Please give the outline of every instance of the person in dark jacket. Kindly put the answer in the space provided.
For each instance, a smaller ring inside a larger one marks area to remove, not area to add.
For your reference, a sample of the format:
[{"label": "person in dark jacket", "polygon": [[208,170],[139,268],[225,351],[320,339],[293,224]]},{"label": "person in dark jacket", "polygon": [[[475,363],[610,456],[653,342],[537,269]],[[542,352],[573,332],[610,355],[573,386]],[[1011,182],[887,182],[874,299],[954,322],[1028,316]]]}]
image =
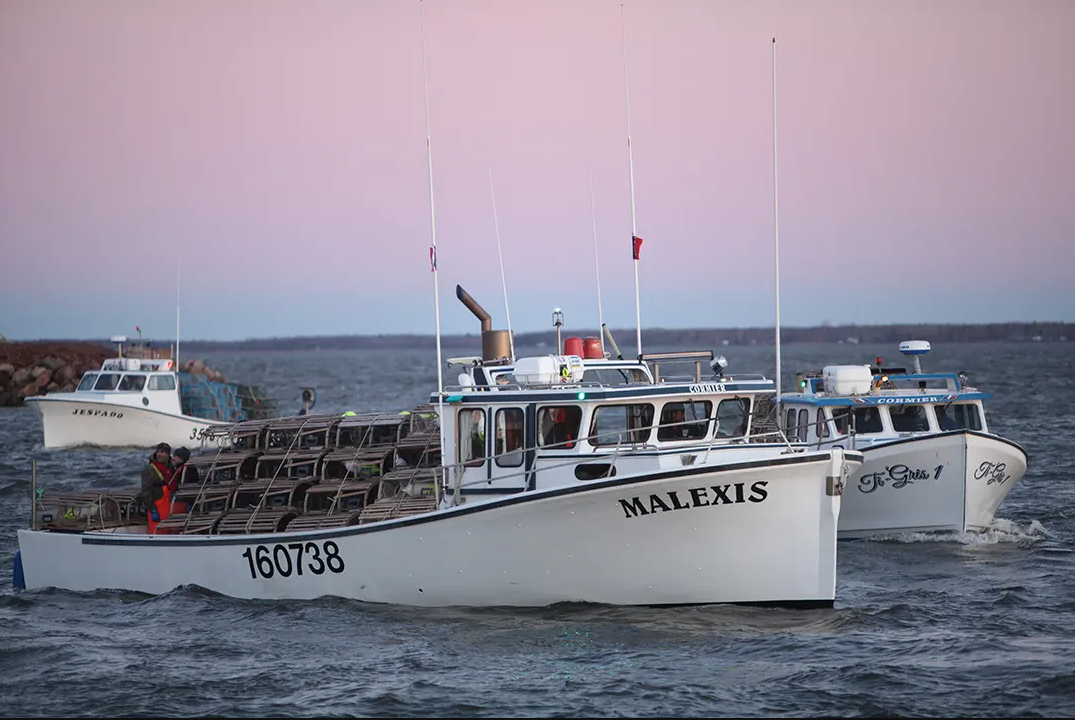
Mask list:
[{"label": "person in dark jacket", "polygon": [[[174,493],[181,483],[188,484],[192,481],[191,473],[198,473],[194,467],[184,468],[190,457],[190,451],[185,447],[181,446],[172,451],[171,457],[172,477],[168,488]],[[184,477],[184,469],[186,474],[189,477]]]},{"label": "person in dark jacket", "polygon": [[[190,451],[185,447],[180,446],[173,451],[171,459],[173,472],[169,487],[170,493],[173,497],[177,490],[182,486],[198,485],[200,481],[199,474],[196,466],[186,464],[190,457]],[[188,502],[172,500],[170,512],[175,513],[183,513],[189,511]]]},{"label": "person in dark jacket", "polygon": [[169,487],[173,473],[171,461],[171,447],[163,442],[158,445],[141,474],[141,491],[138,498],[146,508],[150,534],[154,533],[158,522],[167,518],[171,495]]}]

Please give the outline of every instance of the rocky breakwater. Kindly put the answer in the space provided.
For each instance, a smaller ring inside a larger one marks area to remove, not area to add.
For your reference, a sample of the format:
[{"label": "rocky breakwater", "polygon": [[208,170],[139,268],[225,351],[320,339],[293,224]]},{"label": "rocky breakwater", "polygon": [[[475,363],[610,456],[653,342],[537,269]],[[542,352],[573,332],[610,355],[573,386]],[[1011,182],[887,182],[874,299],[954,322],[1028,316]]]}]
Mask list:
[{"label": "rocky breakwater", "polygon": [[85,371],[99,369],[105,359],[114,355],[114,351],[105,346],[87,342],[0,342],[0,406],[22,406],[27,397],[46,394],[52,392],[73,391]]},{"label": "rocky breakwater", "polygon": [[228,382],[227,378],[220,370],[215,370],[204,364],[202,360],[195,359],[180,362],[178,369],[179,373],[188,373],[192,375],[202,375],[206,380],[224,383]]}]

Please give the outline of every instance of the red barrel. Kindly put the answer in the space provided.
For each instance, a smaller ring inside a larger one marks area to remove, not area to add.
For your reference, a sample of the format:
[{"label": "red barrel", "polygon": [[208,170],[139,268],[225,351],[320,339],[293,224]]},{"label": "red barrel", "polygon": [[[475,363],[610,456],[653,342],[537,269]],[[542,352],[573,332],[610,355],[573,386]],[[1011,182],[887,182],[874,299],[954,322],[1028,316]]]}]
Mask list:
[{"label": "red barrel", "polygon": [[567,337],[564,342],[564,355],[576,355],[582,358],[584,349],[582,337]]},{"label": "red barrel", "polygon": [[584,353],[583,357],[587,359],[603,359],[603,354],[601,345],[601,341],[599,337],[586,337],[583,342],[584,346]]}]

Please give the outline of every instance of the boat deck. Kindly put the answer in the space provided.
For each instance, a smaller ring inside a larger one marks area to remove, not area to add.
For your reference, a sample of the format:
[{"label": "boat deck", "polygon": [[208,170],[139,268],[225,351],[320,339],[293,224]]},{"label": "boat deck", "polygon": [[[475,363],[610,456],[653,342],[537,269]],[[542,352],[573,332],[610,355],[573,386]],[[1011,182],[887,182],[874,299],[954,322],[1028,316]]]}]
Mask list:
[{"label": "boat deck", "polygon": [[[210,440],[224,441],[218,448],[214,442],[190,458],[173,496],[173,513],[157,525],[156,534],[218,535],[293,532],[349,526],[433,510],[437,507],[436,487],[440,472],[439,426],[434,405],[423,404],[402,413],[315,415],[253,420],[209,429]],[[35,505],[38,528],[65,531],[114,530],[124,528],[136,533],[149,524],[137,498],[137,479],[123,490],[86,493],[43,492]]]}]

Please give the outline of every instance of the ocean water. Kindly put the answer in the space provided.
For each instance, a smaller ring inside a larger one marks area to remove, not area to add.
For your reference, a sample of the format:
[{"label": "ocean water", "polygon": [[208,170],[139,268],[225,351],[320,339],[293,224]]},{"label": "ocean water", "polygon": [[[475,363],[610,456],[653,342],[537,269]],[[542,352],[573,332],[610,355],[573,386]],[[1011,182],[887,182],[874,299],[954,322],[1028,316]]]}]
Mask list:
[{"label": "ocean water", "polygon": [[[977,388],[995,393],[986,410],[991,429],[1025,446],[1030,456],[1028,472],[1007,497],[990,532],[964,536],[919,535],[839,543],[836,608],[820,611],[717,606],[659,609],[564,604],[538,609],[416,609],[339,600],[254,602],[235,600],[191,587],[156,596],[119,592],[16,591],[10,584],[17,529],[28,525],[30,461],[36,457],[41,487],[83,489],[134,485],[149,450],[43,450],[39,420],[32,408],[0,409],[0,713],[5,716],[436,717],[904,716],[1072,717],[1075,708],[1075,467],[1070,451],[1075,415],[1075,342],[941,346],[923,360],[924,370],[966,370]],[[301,386],[317,387],[317,411],[403,409],[426,400],[437,381],[435,353],[423,351],[201,353],[231,379],[263,385],[289,414],[299,410]],[[894,347],[785,344],[782,367],[786,388],[797,370],[834,363],[902,360]],[[732,371],[774,372],[772,347],[723,347]]]}]

